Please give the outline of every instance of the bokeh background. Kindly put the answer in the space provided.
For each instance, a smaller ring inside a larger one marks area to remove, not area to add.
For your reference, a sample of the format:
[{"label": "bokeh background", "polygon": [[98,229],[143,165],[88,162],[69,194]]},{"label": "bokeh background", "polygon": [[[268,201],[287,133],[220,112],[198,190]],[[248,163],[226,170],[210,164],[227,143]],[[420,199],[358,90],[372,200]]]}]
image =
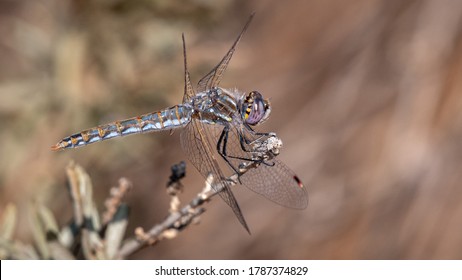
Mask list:
[{"label": "bokeh background", "polygon": [[[165,192],[170,166],[187,158],[180,149],[179,133],[163,133],[132,136],[63,152],[50,152],[50,146],[65,136],[96,125],[153,111],[179,103],[183,89],[181,33],[186,35],[190,72],[195,83],[218,62],[230,46],[250,14],[255,11],[256,17],[240,44],[221,85],[247,91],[258,90],[271,99],[273,107],[272,118],[260,129],[277,132],[284,142],[284,148],[279,158],[286,162],[308,186],[310,202],[306,211],[295,211],[278,206],[245,189],[236,188],[235,193],[252,231],[250,237],[221,200],[215,199],[208,205],[199,225],[191,226],[177,237],[132,255],[137,259],[461,259],[462,252],[462,1],[441,0],[437,1],[336,0],[320,1],[235,1],[97,0],[93,1],[47,0],[27,1],[1,0],[0,9],[0,212],[9,201],[18,205],[19,221],[15,236],[25,242],[32,242],[27,210],[34,201],[44,202],[57,214],[62,225],[73,215],[66,189],[65,165],[72,159],[87,169],[94,181],[96,200],[101,208],[110,187],[121,177],[128,177],[135,185],[127,199],[132,208],[129,233],[137,226],[148,228],[158,222],[167,214],[169,199]],[[203,180],[192,165],[188,165],[183,203],[203,188]]]}]

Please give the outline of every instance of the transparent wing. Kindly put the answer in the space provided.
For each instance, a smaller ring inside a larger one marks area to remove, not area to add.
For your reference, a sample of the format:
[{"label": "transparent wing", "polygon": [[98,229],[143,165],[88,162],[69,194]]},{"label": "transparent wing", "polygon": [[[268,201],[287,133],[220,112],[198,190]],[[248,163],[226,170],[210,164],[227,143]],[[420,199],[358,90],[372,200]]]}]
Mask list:
[{"label": "transparent wing", "polygon": [[223,58],[218,65],[214,67],[211,71],[198,82],[197,91],[199,92],[204,91],[213,87],[216,87],[220,83],[222,76],[226,69],[233,55],[237,45],[250,24],[254,16],[254,12],[248,20],[246,24],[241,32],[227,53]]},{"label": "transparent wing", "polygon": [[[306,208],[308,204],[308,195],[306,189],[293,171],[278,159],[272,159],[266,163],[262,163],[256,168],[251,169],[240,177],[241,183],[248,188],[253,191],[278,204],[289,208],[302,209]],[[251,159],[251,153],[242,150],[239,139],[239,131],[236,124],[235,129],[229,132],[227,143],[227,151],[228,159],[236,168],[241,163],[247,161],[243,159]],[[256,140],[259,136],[247,133],[246,138],[250,140]],[[252,148],[247,146],[246,148]]]},{"label": "transparent wing", "polygon": [[[229,205],[240,222],[250,234],[250,231],[238,204],[229,186],[229,182],[224,180],[224,175],[214,155],[216,150],[215,145],[211,145],[211,139],[215,139],[210,134],[210,125],[203,124],[198,119],[193,119],[190,124],[185,127],[181,133],[181,144],[189,159],[202,175],[206,178],[211,173],[218,184],[223,186],[223,188],[219,193],[220,197]],[[184,34],[182,37],[183,43],[185,86],[184,91],[183,102],[188,102],[194,97],[195,93],[190,80],[190,75],[187,66],[187,59]],[[205,77],[210,76],[210,80],[211,82],[214,70]],[[224,69],[219,71],[221,76],[226,66],[225,64]],[[216,191],[218,191],[217,187],[213,185]],[[199,87],[198,91],[203,91]],[[215,68],[223,68],[218,66]],[[227,61],[229,62],[230,56]]]},{"label": "transparent wing", "polygon": [[195,95],[194,90],[191,83],[190,76],[187,65],[187,60],[186,47],[184,34],[182,34],[183,49],[184,63],[184,68],[185,84],[183,100],[183,103],[187,102]]},{"label": "transparent wing", "polygon": [[257,168],[251,170],[241,176],[241,183],[253,191],[278,204],[289,208],[304,209],[308,206],[308,195],[306,189],[292,170],[287,167],[284,163],[276,159],[270,160],[275,165],[268,165],[262,164]]},{"label": "transparent wing", "polygon": [[210,142],[212,137],[209,129],[213,130],[212,125],[205,124],[194,118],[189,125],[183,129],[180,136],[182,148],[184,149],[190,160],[193,164],[204,177],[205,178],[211,173],[218,184],[222,184],[223,190],[219,194],[222,199],[229,205],[240,222],[249,233],[250,233],[248,226],[237,202],[232,192],[231,191],[229,182],[224,179],[224,175],[215,157],[216,151],[215,145],[210,144],[215,142]]}]

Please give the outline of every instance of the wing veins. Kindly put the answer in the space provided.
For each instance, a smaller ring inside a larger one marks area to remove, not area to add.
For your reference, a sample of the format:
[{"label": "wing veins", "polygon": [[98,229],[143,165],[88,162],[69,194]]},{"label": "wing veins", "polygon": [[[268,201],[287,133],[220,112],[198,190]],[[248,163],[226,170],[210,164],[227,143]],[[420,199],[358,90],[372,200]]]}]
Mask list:
[{"label": "wing veins", "polygon": [[255,13],[252,13],[243,29],[242,30],[227,53],[222,59],[218,65],[217,65],[206,75],[198,82],[198,88],[197,86],[198,91],[203,91],[211,88],[217,86],[221,82],[221,78],[227,67],[229,62],[233,55],[237,45],[246,31],[250,24],[253,18]]}]

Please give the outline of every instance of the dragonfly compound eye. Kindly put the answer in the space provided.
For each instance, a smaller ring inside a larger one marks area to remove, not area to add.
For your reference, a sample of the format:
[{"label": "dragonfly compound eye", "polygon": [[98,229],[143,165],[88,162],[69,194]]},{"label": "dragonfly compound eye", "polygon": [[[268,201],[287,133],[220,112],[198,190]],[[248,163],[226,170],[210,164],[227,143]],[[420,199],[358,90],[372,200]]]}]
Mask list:
[{"label": "dragonfly compound eye", "polygon": [[253,91],[248,94],[245,97],[242,110],[245,121],[250,125],[257,125],[263,122],[268,118],[271,111],[269,101],[265,100],[260,93],[256,91]]}]

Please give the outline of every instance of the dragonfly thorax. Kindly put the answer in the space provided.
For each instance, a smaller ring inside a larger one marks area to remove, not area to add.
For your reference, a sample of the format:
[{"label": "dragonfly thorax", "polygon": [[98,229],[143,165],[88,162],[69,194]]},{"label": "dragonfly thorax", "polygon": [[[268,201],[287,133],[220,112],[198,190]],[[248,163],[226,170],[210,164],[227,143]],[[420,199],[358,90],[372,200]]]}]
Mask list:
[{"label": "dragonfly thorax", "polygon": [[262,123],[267,120],[269,116],[271,111],[271,107],[269,101],[263,98],[263,96],[257,91],[252,91],[247,94],[242,95],[240,100],[239,105],[240,114],[247,124],[254,126]]},{"label": "dragonfly thorax", "polygon": [[213,124],[227,125],[232,122],[236,112],[238,112],[237,100],[234,93],[227,90],[220,88],[216,87],[211,89],[197,94],[191,103],[195,114],[198,116],[201,121],[206,123]]}]

